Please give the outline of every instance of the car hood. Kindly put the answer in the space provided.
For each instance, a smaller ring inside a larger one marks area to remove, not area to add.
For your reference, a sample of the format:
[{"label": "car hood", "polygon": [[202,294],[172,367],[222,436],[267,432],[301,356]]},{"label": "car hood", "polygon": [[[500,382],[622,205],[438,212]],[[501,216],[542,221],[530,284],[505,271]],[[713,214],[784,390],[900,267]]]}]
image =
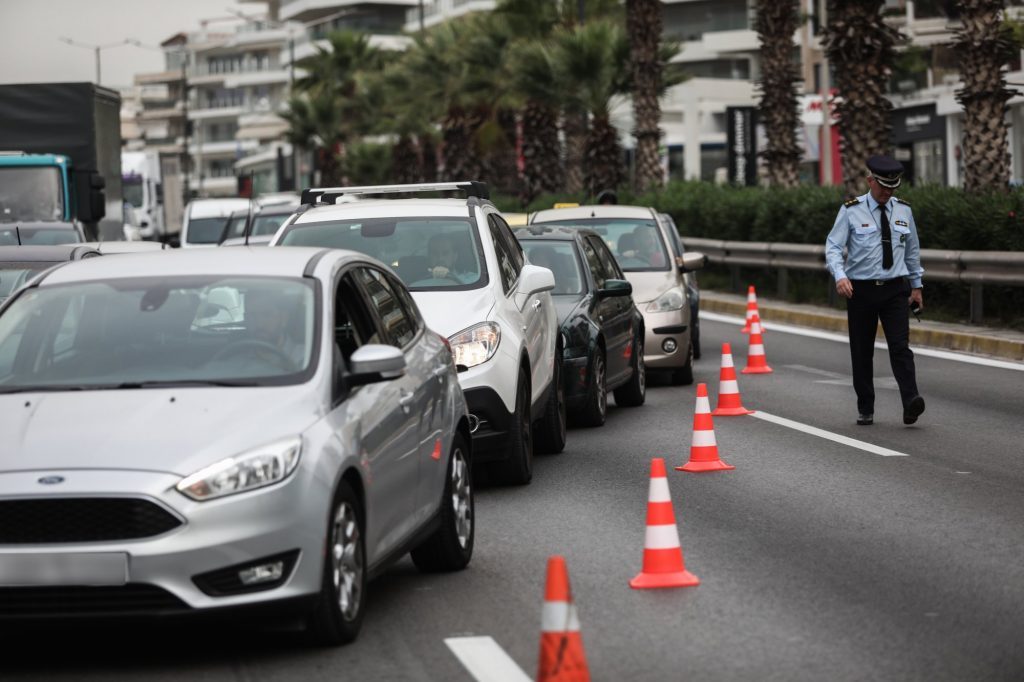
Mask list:
[{"label": "car hood", "polygon": [[316,420],[317,403],[308,384],[299,386],[252,388],[184,388],[25,393],[0,395],[0,472],[54,469],[114,469],[159,471],[185,476],[219,460],[285,437],[300,434]]},{"label": "car hood", "polygon": [[489,286],[481,288],[467,291],[432,291],[412,292],[413,297],[419,308],[427,325],[436,332],[450,338],[454,334],[483,321],[487,320],[495,302]]},{"label": "car hood", "polygon": [[633,288],[632,297],[637,305],[651,301],[668,289],[681,283],[677,278],[677,273],[671,269],[667,271],[643,272],[628,272],[624,273]]}]

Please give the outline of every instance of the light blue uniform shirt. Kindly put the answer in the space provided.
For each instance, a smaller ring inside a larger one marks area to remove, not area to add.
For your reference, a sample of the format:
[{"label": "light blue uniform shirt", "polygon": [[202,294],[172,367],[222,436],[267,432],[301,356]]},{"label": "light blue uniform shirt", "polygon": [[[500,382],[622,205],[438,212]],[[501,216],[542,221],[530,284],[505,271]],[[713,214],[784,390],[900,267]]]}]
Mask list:
[{"label": "light blue uniform shirt", "polygon": [[[858,203],[841,206],[833,227],[826,240],[826,266],[837,282],[845,277],[854,280],[885,280],[908,276],[912,288],[921,288],[924,271],[920,262],[920,245],[911,207],[895,198],[890,198],[886,205],[886,211],[891,229],[893,261],[892,267],[887,270],[882,267],[883,260],[880,206],[869,193],[858,197]],[[843,254],[844,247],[848,253],[844,262]]]}]

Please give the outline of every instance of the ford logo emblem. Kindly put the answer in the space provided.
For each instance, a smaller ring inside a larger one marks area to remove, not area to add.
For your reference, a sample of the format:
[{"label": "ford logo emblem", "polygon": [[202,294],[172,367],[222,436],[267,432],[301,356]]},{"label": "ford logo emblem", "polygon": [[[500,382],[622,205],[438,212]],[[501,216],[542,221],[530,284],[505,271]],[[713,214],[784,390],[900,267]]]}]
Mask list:
[{"label": "ford logo emblem", "polygon": [[62,476],[55,475],[53,476],[45,476],[38,479],[38,483],[45,485],[52,485],[59,484],[65,481],[65,478]]}]

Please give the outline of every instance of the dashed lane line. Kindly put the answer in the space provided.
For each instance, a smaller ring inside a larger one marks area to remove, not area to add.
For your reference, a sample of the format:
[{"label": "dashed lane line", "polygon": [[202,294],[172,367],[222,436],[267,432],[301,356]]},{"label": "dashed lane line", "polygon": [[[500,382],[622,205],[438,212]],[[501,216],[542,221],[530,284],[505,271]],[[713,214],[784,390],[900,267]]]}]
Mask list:
[{"label": "dashed lane line", "polygon": [[477,682],[532,682],[530,678],[491,636],[470,636],[468,637],[450,637],[443,641]]},{"label": "dashed lane line", "polygon": [[908,457],[908,454],[896,451],[869,443],[824,430],[819,428],[757,410],[751,416],[789,428],[878,455],[888,457]]},{"label": "dashed lane line", "polygon": [[[912,350],[917,355],[1017,371],[1024,371],[1024,363],[1020,363],[918,346],[913,346]],[[845,335],[777,323],[767,321],[767,332],[781,332],[849,344],[849,338]],[[742,326],[746,321],[740,317],[710,312],[700,311],[700,319],[738,325]],[[879,349],[887,350],[887,345],[882,342],[876,342],[875,347]]]}]

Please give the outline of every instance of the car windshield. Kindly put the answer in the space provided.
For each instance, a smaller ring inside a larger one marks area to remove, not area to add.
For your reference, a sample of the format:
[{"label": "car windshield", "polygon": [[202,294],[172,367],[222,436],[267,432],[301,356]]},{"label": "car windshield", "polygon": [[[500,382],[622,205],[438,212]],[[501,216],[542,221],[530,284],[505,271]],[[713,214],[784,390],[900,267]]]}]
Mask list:
[{"label": "car windshield", "polygon": [[290,216],[290,214],[279,214],[277,215],[257,215],[253,223],[253,227],[251,233],[252,236],[261,235],[274,235],[278,229]]},{"label": "car windshield", "polygon": [[303,382],[311,371],[316,349],[316,298],[311,281],[297,278],[192,276],[173,278],[136,278],[40,287],[22,292],[0,316],[0,392],[148,387],[166,385],[279,385]]},{"label": "car windshield", "polygon": [[12,226],[0,227],[0,246],[25,245],[54,245],[80,243],[82,241],[80,233],[70,223],[63,227],[34,227],[30,225],[21,224],[16,227]]},{"label": "car windshield", "polygon": [[476,231],[469,219],[424,217],[395,218],[391,217],[318,222],[291,225],[280,241],[283,246],[316,246],[354,250],[374,257],[391,266],[412,291],[437,290],[465,290],[482,286],[486,272],[481,256]]},{"label": "car windshield", "polygon": [[216,244],[220,242],[223,235],[225,226],[228,218],[224,217],[214,217],[210,218],[193,218],[189,220],[187,232],[187,242],[193,244]]},{"label": "car windshield", "polygon": [[28,281],[37,273],[51,266],[53,262],[10,262],[4,263],[0,261],[0,302],[6,299],[19,287]]},{"label": "car windshield", "polygon": [[128,202],[133,208],[140,208],[143,204],[144,196],[142,178],[138,176],[128,176],[123,178],[122,185],[124,200]]},{"label": "car windshield", "polygon": [[246,214],[241,216],[234,216],[229,219],[228,220],[224,233],[224,239],[239,238],[244,236],[245,227],[248,217]]},{"label": "car windshield", "polygon": [[0,168],[0,222],[27,221],[48,221],[61,220],[63,216],[63,194],[59,172],[56,167],[10,166]]},{"label": "car windshield", "polygon": [[657,225],[653,220],[622,218],[582,218],[574,220],[543,221],[543,225],[556,225],[573,228],[589,228],[599,233],[613,254],[624,272],[664,271],[669,269],[669,259]]},{"label": "car windshield", "polygon": [[532,264],[550,269],[554,275],[555,288],[550,292],[554,295],[578,295],[584,292],[584,283],[574,243],[565,241],[561,241],[521,239],[520,242],[524,249],[527,260]]}]

